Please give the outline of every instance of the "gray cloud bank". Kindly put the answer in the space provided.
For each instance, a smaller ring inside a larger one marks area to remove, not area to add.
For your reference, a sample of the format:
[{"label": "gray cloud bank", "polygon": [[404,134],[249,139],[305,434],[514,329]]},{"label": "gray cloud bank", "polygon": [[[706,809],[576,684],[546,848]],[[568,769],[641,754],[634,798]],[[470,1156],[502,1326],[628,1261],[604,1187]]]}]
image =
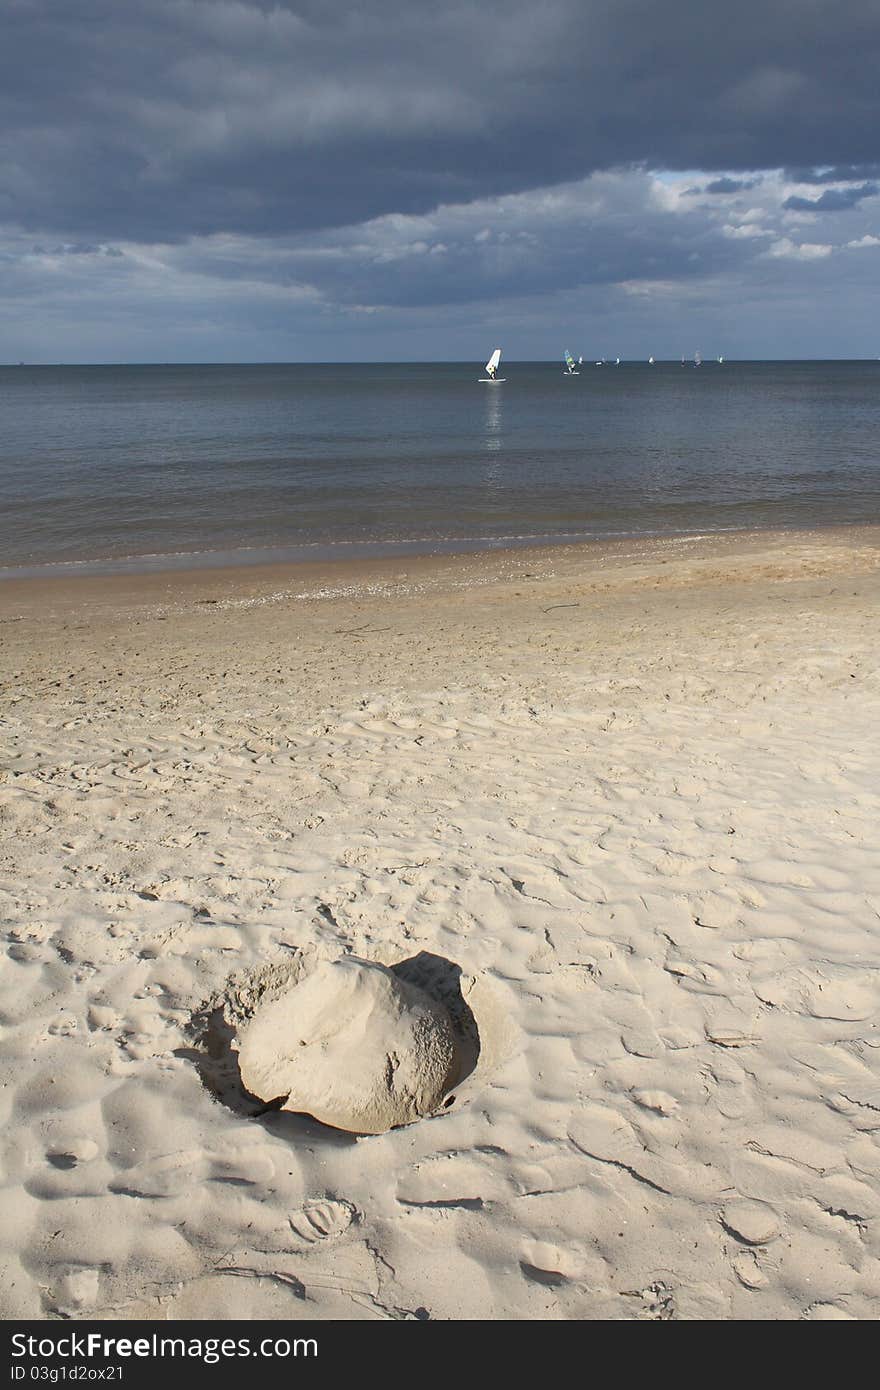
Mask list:
[{"label": "gray cloud bank", "polygon": [[726,8],[699,0],[528,0],[337,3],[258,3],[254,0],[6,0],[0,65],[0,221],[85,242],[120,239],[167,243],[221,231],[272,234],[351,225],[392,213],[422,214],[439,205],[537,189],[615,167],[749,171],[786,166],[813,172],[837,165],[864,179],[877,164],[877,73],[880,69],[880,8],[863,0],[743,0]]},{"label": "gray cloud bank", "polygon": [[860,202],[877,195],[879,186],[875,183],[865,183],[854,187],[840,188],[829,188],[817,198],[808,198],[792,195],[784,203],[784,208],[790,210],[814,212],[841,211],[858,206]]},{"label": "gray cloud bank", "polygon": [[880,70],[880,9],[873,0],[748,0],[728,7],[695,0],[487,0],[266,3],[248,0],[5,0],[0,58],[0,355],[12,360],[167,360],[468,356],[484,335],[525,356],[553,355],[566,343],[605,353],[677,352],[701,344],[732,355],[876,352],[880,211],[880,146],[876,73]]}]

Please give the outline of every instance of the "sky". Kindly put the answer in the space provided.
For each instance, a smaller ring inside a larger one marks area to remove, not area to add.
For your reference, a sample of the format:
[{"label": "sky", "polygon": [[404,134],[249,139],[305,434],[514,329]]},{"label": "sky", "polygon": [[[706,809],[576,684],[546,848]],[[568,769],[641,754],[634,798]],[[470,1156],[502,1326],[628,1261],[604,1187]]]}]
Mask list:
[{"label": "sky", "polygon": [[871,0],[493,0],[334,0],[0,0],[0,362],[474,360],[502,344],[507,359],[614,356],[880,357],[880,5]]}]

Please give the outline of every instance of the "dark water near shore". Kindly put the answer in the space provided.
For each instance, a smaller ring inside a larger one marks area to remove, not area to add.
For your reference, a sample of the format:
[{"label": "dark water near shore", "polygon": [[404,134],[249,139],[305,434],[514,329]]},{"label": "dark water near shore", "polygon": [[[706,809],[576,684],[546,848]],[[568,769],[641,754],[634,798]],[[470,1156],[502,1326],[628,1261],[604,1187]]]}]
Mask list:
[{"label": "dark water near shore", "polygon": [[505,384],[479,385],[480,364],[37,367],[0,367],[0,573],[28,572],[62,564],[85,568],[137,568],[321,556],[443,551],[600,538],[877,522],[880,518],[880,362],[709,363],[699,368],[672,363],[584,366],[580,376],[565,380],[559,363],[504,363]]}]

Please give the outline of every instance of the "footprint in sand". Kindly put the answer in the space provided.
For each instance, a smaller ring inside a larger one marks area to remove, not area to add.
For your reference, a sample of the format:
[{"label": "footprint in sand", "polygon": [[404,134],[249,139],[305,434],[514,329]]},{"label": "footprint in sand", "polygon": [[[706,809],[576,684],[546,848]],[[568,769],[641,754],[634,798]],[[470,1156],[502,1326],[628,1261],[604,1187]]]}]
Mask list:
[{"label": "footprint in sand", "polygon": [[804,1319],[809,1320],[858,1320],[855,1316],[839,1306],[831,1303],[817,1303],[810,1306],[803,1314]]},{"label": "footprint in sand", "polygon": [[769,1283],[769,1277],[760,1265],[758,1257],[753,1250],[739,1252],[731,1262],[734,1273],[741,1284],[749,1290],[756,1291],[766,1288]]},{"label": "footprint in sand", "polygon": [[666,1117],[673,1115],[679,1108],[679,1102],[675,1097],[661,1090],[649,1089],[635,1089],[631,1093],[633,1100],[642,1108]]},{"label": "footprint in sand", "polygon": [[120,1021],[120,1016],[115,1009],[106,1005],[94,1004],[89,1007],[88,1014],[88,1024],[90,1031],[108,1031],[114,1029]]},{"label": "footprint in sand", "polygon": [[97,1157],[99,1150],[98,1144],[89,1137],[77,1137],[55,1146],[47,1151],[46,1157],[55,1168],[68,1169],[90,1162]]},{"label": "footprint in sand", "polygon": [[582,1278],[587,1270],[587,1263],[577,1251],[565,1249],[551,1242],[540,1240],[527,1240],[521,1248],[520,1270],[526,1280],[548,1287],[558,1287]]},{"label": "footprint in sand", "polygon": [[94,1306],[98,1300],[101,1270],[95,1267],[71,1265],[59,1271],[59,1276],[49,1297],[49,1305],[53,1310],[67,1317],[75,1316]]},{"label": "footprint in sand", "polygon": [[274,1175],[275,1167],[271,1157],[254,1146],[241,1146],[222,1154],[214,1154],[197,1149],[183,1150],[154,1158],[120,1172],[109,1185],[110,1190],[127,1195],[166,1198],[175,1197],[207,1181],[258,1186],[269,1182]]},{"label": "footprint in sand", "polygon": [[843,1022],[862,1021],[872,1016],[878,1008],[878,994],[872,982],[864,983],[862,971],[823,963],[821,967],[802,966],[753,983],[754,994],[764,1003],[776,1008],[817,1018]]},{"label": "footprint in sand", "polygon": [[723,1227],[738,1240],[748,1246],[763,1246],[776,1239],[781,1234],[781,1224],[774,1210],[764,1202],[748,1199],[741,1199],[727,1203],[723,1209],[720,1218]]},{"label": "footprint in sand", "polygon": [[60,1014],[50,1022],[47,1028],[47,1032],[48,1036],[68,1037],[74,1034],[77,1028],[77,1020],[73,1015],[65,1014]]},{"label": "footprint in sand", "polygon": [[357,1208],[345,1199],[327,1198],[306,1202],[300,1209],[289,1216],[290,1225],[294,1234],[304,1246],[311,1246],[336,1239],[345,1233],[360,1218]]}]

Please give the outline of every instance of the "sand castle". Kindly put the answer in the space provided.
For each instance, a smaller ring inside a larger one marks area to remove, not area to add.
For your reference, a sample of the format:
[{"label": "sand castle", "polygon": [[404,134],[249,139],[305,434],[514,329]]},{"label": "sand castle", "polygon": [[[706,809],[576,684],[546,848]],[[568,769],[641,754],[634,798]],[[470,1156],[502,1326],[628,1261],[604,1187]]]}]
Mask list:
[{"label": "sand castle", "polygon": [[374,1135],[414,1121],[437,1110],[460,1074],[453,1023],[444,1007],[412,983],[399,978],[386,966],[351,956],[324,963],[279,997],[263,1004],[243,1030],[238,1045],[242,1081],[249,1092],[268,1103],[284,1096],[283,1109],[310,1115],[333,1128]]}]

